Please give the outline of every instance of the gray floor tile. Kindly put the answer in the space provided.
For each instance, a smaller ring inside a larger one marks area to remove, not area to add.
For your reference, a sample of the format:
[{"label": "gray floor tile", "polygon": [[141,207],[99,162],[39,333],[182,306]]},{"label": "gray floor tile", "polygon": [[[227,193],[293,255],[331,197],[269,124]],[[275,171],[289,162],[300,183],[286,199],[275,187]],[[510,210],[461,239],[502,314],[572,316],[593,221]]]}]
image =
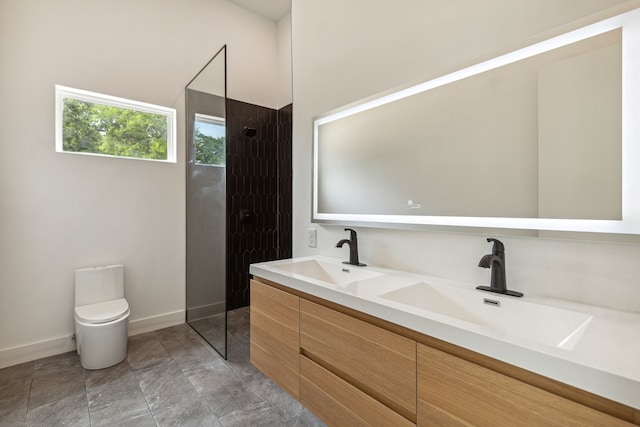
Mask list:
[{"label": "gray floor tile", "polygon": [[85,380],[88,404],[92,426],[123,424],[134,421],[139,422],[145,417],[153,422],[150,411],[133,371],[126,361],[106,369],[86,372]]},{"label": "gray floor tile", "polygon": [[26,419],[27,407],[31,388],[34,366],[34,362],[25,363],[6,368],[0,370],[0,427],[24,425]]},{"label": "gray floor tile", "polygon": [[301,413],[304,407],[295,399],[262,373],[260,372],[244,379],[244,381],[249,389],[250,389],[262,399],[285,420],[293,419]]},{"label": "gray floor tile", "polygon": [[186,324],[182,324],[174,326],[154,331],[153,333],[157,338],[163,342],[163,345],[168,343],[186,340],[190,340],[192,338],[201,339],[193,329]]},{"label": "gray floor tile", "polygon": [[85,395],[84,372],[76,353],[72,352],[36,361],[33,376],[31,389],[28,406],[29,411],[47,403],[56,401],[65,397],[78,394]]},{"label": "gray floor tile", "polygon": [[240,409],[251,410],[258,410],[266,406],[263,400],[250,390],[242,380],[236,376],[231,369],[224,365],[207,369],[196,369],[188,372],[187,376],[216,416],[222,417]]},{"label": "gray floor tile", "polygon": [[26,401],[10,406],[4,408],[0,408],[0,427],[20,427],[26,425],[27,405]]},{"label": "gray floor tile", "polygon": [[252,408],[246,409],[239,409],[221,418],[220,421],[224,427],[239,427],[282,426],[286,423],[278,414],[268,407],[257,409]]},{"label": "gray floor tile", "polygon": [[112,391],[116,391],[122,389],[126,389],[133,386],[139,389],[135,375],[132,369],[126,360],[119,364],[105,369],[97,370],[85,370],[85,382],[88,396],[90,397],[100,394],[106,394]]},{"label": "gray floor tile", "polygon": [[128,342],[127,361],[133,370],[137,370],[158,364],[171,359],[170,355],[154,333],[147,333],[130,337]]},{"label": "gray floor tile", "polygon": [[21,385],[12,385],[2,386],[0,401],[0,426],[9,426],[24,421],[27,413],[29,394],[31,383],[31,379],[29,379],[27,384]]},{"label": "gray floor tile", "polygon": [[27,425],[40,427],[51,426],[80,426],[85,427],[90,425],[89,416],[85,394],[84,393],[68,395],[58,400],[41,405],[34,409],[30,408],[27,414]]},{"label": "gray floor tile", "polygon": [[159,413],[154,416],[156,422],[158,426],[191,426],[195,427],[200,426],[213,426],[222,427],[222,425],[206,403],[202,400],[198,398],[187,401]]},{"label": "gray floor tile", "polygon": [[115,401],[110,405],[95,411],[90,411],[91,427],[123,426],[125,425],[136,426],[157,426],[150,410],[143,400],[142,404],[138,401],[127,401],[124,395],[121,398]]},{"label": "gray floor tile", "polygon": [[158,427],[150,411],[148,409],[147,411],[134,414],[130,414],[125,417],[124,416],[118,417],[114,417],[104,422],[94,423],[92,419],[91,427],[115,427],[113,426],[122,427]]},{"label": "gray floor tile", "polygon": [[228,353],[228,358],[225,363],[241,378],[245,378],[254,375],[259,372],[250,362],[250,346],[248,342],[243,342],[230,336],[229,340]]},{"label": "gray floor tile", "polygon": [[326,424],[325,424],[315,416],[315,415],[305,408],[304,407],[299,415],[285,422],[284,427],[326,427]]},{"label": "gray floor tile", "polygon": [[224,313],[215,315],[204,318],[189,321],[190,326],[196,330],[198,334],[204,338],[209,343],[220,353],[224,354],[226,346],[225,335],[225,318]]},{"label": "gray floor tile", "polygon": [[197,398],[197,394],[196,390],[192,384],[185,376],[177,363],[172,358],[155,365],[135,371],[135,375],[149,407],[154,415],[162,411],[191,399]]},{"label": "gray floor tile", "polygon": [[228,312],[228,332],[230,336],[245,343],[249,343],[250,308],[244,307]]},{"label": "gray floor tile", "polygon": [[161,341],[163,346],[167,349],[169,353],[182,369],[219,365],[223,363],[223,359],[198,335],[189,327],[185,325],[179,325],[181,326],[164,329],[155,334]]},{"label": "gray floor tile", "polygon": [[13,381],[28,378],[30,379],[32,375],[34,370],[35,363],[36,362],[32,361],[12,366],[6,368],[0,369],[0,383],[5,384],[13,382]]},{"label": "gray floor tile", "polygon": [[36,360],[34,363],[34,372],[41,370],[53,370],[59,367],[69,366],[73,365],[74,366],[80,364],[80,360],[79,356],[75,350],[68,352],[52,356]]}]

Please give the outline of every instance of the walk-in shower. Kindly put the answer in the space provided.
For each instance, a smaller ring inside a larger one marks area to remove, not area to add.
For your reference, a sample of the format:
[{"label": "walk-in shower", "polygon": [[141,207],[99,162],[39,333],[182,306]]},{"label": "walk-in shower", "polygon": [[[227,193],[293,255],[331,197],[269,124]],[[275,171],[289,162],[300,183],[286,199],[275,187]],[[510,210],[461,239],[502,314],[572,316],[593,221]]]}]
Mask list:
[{"label": "walk-in shower", "polygon": [[186,170],[187,248],[187,322],[223,356],[227,355],[230,341],[237,339],[232,328],[227,330],[227,312],[250,304],[249,281],[249,264],[291,256],[291,145],[292,104],[276,109],[234,99],[227,93],[226,51],[224,46],[186,88],[187,165]]},{"label": "walk-in shower", "polygon": [[227,193],[226,162],[227,142],[226,129],[226,46],[223,46],[186,87],[186,215],[186,320],[222,357],[227,358],[227,273]]}]

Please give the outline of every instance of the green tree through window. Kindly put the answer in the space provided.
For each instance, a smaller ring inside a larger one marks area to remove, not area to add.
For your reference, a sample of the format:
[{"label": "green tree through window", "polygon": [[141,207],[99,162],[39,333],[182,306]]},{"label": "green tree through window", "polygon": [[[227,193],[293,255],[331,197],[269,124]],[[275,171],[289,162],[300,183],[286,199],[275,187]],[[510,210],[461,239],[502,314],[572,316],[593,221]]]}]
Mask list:
[{"label": "green tree through window", "polygon": [[194,144],[195,144],[195,156],[196,164],[204,165],[225,166],[226,162],[225,131],[225,121],[221,118],[200,114],[196,114],[195,119]]},{"label": "green tree through window", "polygon": [[148,159],[167,160],[167,122],[165,117],[154,114],[71,99],[65,99],[63,114],[63,150],[73,152],[85,152],[108,155]]},{"label": "green tree through window", "polygon": [[175,162],[175,110],[170,108],[60,86],[56,86],[56,149],[60,152],[83,153],[134,158]]}]

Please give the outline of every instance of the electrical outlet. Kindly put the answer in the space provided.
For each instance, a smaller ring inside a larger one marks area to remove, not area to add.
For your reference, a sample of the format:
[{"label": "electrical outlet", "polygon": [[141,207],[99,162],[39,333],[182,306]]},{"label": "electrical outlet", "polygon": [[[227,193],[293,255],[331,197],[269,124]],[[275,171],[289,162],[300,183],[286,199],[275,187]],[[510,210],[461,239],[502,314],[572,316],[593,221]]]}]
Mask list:
[{"label": "electrical outlet", "polygon": [[317,247],[317,233],[316,229],[311,228],[309,229],[308,230],[308,247],[314,248]]}]

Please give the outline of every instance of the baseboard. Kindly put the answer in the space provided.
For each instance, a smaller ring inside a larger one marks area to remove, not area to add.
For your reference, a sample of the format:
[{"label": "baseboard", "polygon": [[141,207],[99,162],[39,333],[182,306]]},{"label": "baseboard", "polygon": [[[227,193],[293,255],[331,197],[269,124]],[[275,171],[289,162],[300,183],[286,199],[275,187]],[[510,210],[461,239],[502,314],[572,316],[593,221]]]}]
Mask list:
[{"label": "baseboard", "polygon": [[201,306],[188,308],[187,311],[187,317],[188,321],[191,321],[206,318],[222,313],[226,312],[226,304],[223,302],[219,302],[217,303],[209,304]]},{"label": "baseboard", "polygon": [[131,336],[153,331],[156,330],[185,323],[185,311],[182,310],[177,311],[147,318],[130,321],[128,334]]},{"label": "baseboard", "polygon": [[[70,335],[11,348],[0,350],[0,369],[38,359],[76,350],[76,343]],[[179,311],[173,312],[147,318],[130,321],[129,326],[129,336],[136,335],[164,328],[181,324],[185,322],[185,313],[183,309]]]},{"label": "baseboard", "polygon": [[34,360],[54,355],[76,350],[76,344],[74,339],[71,335],[43,341],[22,346],[0,350],[0,369],[6,367],[15,365]]}]

